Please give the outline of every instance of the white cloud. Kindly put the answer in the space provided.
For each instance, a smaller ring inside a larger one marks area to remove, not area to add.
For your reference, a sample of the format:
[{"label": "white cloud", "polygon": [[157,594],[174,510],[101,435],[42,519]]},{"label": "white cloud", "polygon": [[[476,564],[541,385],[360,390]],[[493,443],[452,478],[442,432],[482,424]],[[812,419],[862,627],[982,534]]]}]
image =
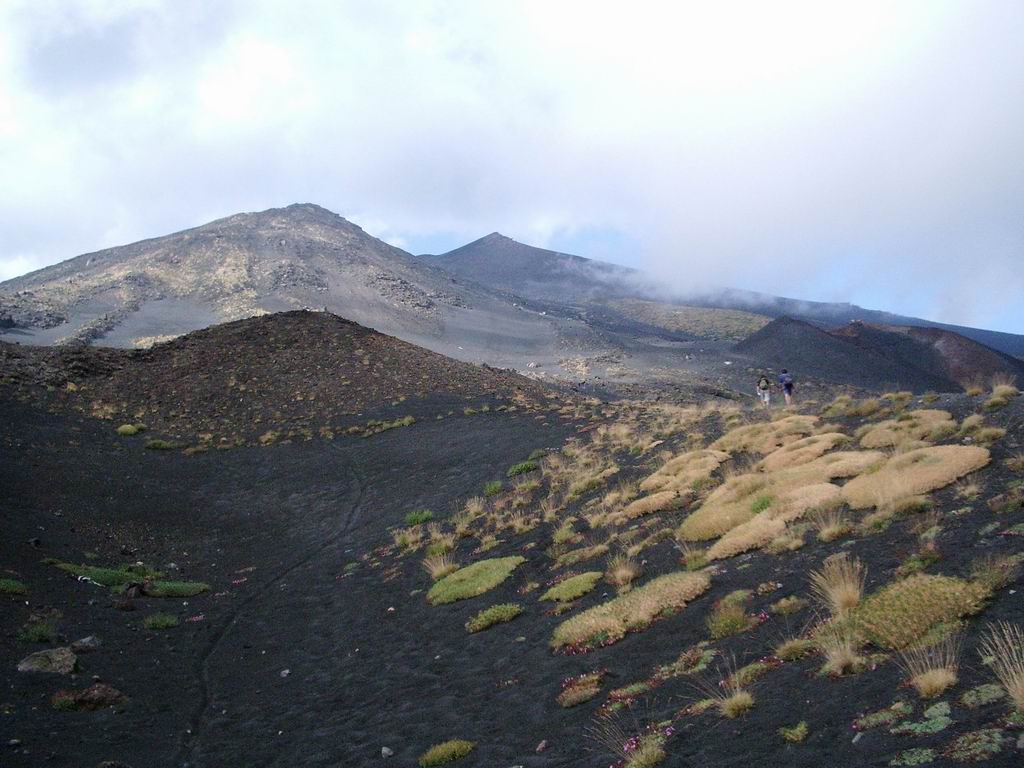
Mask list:
[{"label": "white cloud", "polygon": [[636,246],[618,260],[646,266],[679,283],[716,282],[810,298],[839,297],[955,321],[1024,326],[1020,269],[1024,106],[1018,98],[1024,55],[1014,33],[1024,19],[1024,6],[1012,2],[788,3],[405,2],[103,2],[14,0],[0,6],[0,267],[2,274],[50,263],[77,253],[179,229],[234,212],[308,200],[326,205],[390,241],[414,245],[441,233],[468,239],[496,229],[523,240],[559,248],[581,232],[620,232]]}]

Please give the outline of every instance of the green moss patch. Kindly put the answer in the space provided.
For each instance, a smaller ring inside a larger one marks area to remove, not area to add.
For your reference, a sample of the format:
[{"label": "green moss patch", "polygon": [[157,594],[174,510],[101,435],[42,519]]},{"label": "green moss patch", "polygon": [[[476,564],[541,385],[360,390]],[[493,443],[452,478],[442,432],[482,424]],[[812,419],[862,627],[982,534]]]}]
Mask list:
[{"label": "green moss patch", "polygon": [[455,761],[469,754],[475,748],[475,743],[465,740],[457,739],[447,741],[433,746],[419,757],[418,762],[421,768],[429,768]]},{"label": "green moss patch", "polygon": [[898,701],[889,707],[862,715],[853,722],[853,728],[858,731],[867,730],[894,723],[910,715],[914,709],[908,702]]},{"label": "green moss patch", "polygon": [[210,585],[202,582],[160,581],[154,581],[149,584],[145,594],[150,597],[167,598],[179,598],[192,597],[210,590]]},{"label": "green moss patch", "polygon": [[1000,684],[992,683],[988,683],[973,688],[963,694],[960,699],[960,703],[969,708],[976,708],[997,702],[1004,698],[1006,694],[1003,688]]},{"label": "green moss patch", "polygon": [[953,722],[950,716],[950,705],[946,702],[939,702],[925,710],[923,720],[901,723],[890,728],[890,734],[902,734],[925,735],[937,733],[947,728]]},{"label": "green moss patch", "polygon": [[172,628],[179,625],[179,619],[172,614],[156,612],[144,618],[143,623],[146,629],[159,630]]},{"label": "green moss patch", "polygon": [[432,586],[427,595],[428,602],[434,605],[446,604],[478,596],[492,589],[505,581],[520,564],[525,562],[525,558],[518,556],[482,560],[459,569],[441,579]]},{"label": "green moss patch", "polygon": [[898,767],[925,765],[932,763],[936,758],[936,754],[934,750],[929,748],[914,748],[902,751],[888,764],[891,766],[900,766]]},{"label": "green moss patch", "polygon": [[511,478],[521,474],[527,473],[538,469],[537,461],[530,460],[518,463],[509,468],[506,475]]},{"label": "green moss patch", "polygon": [[1002,729],[980,729],[964,734],[955,740],[944,753],[947,757],[960,762],[980,762],[990,759],[1001,752],[1007,737]]},{"label": "green moss patch", "polygon": [[547,590],[539,599],[546,601],[571,602],[592,591],[604,574],[599,571],[593,571],[584,573],[564,579]]},{"label": "green moss patch", "polygon": [[27,594],[27,588],[25,584],[15,579],[9,578],[0,578],[0,594],[17,595],[23,595]]},{"label": "green moss patch", "polygon": [[523,612],[521,605],[509,603],[494,605],[480,611],[466,623],[466,629],[472,634],[486,629],[494,625],[511,621]]},{"label": "green moss patch", "polygon": [[410,526],[417,525],[433,520],[434,516],[433,511],[426,509],[420,509],[409,512],[406,516],[405,521],[406,525]]},{"label": "green moss patch", "polygon": [[164,574],[147,566],[130,564],[112,568],[57,562],[56,567],[77,577],[83,577],[103,586],[116,587],[129,583],[161,578]]}]

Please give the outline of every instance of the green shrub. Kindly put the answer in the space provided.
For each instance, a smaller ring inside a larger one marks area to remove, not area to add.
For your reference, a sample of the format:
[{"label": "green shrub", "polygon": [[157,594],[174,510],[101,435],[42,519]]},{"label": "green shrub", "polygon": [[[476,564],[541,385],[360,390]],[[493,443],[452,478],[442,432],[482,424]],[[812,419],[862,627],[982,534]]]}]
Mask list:
[{"label": "green shrub", "polygon": [[484,593],[504,582],[519,565],[526,560],[520,556],[485,559],[459,569],[439,580],[432,586],[427,595],[427,601],[433,605],[440,605],[474,597]]},{"label": "green shrub", "polygon": [[11,578],[0,578],[0,594],[19,595],[23,595],[27,594],[27,589],[26,585],[19,581]]},{"label": "green shrub", "polygon": [[536,461],[541,459],[549,454],[546,449],[536,449],[530,453],[527,459],[531,461]]},{"label": "green shrub", "polygon": [[409,512],[406,516],[405,521],[406,525],[410,526],[422,524],[427,522],[433,520],[434,516],[433,511],[426,509],[420,509]]},{"label": "green shrub", "polygon": [[475,746],[473,742],[457,739],[447,741],[433,746],[421,755],[418,760],[420,768],[429,768],[457,760],[469,754]]},{"label": "green shrub", "polygon": [[146,441],[145,448],[153,450],[172,450],[181,447],[177,444],[163,439],[154,439]]},{"label": "green shrub", "polygon": [[792,743],[798,743],[803,742],[809,733],[809,729],[806,721],[802,721],[791,727],[782,727],[778,729],[779,735],[786,741]]},{"label": "green shrub", "polygon": [[509,468],[506,475],[511,478],[521,474],[527,473],[536,470],[538,466],[537,462],[530,460],[518,463]]},{"label": "green shrub", "polygon": [[471,633],[479,632],[496,624],[509,622],[521,614],[523,610],[520,605],[512,603],[494,605],[480,611],[466,623],[466,629]]},{"label": "green shrub", "polygon": [[774,500],[774,498],[770,495],[761,495],[752,502],[751,511],[756,515],[770,507]]},{"label": "green shrub", "polygon": [[139,431],[135,425],[129,424],[122,424],[116,428],[116,433],[121,436],[132,436],[136,435]]},{"label": "green shrub", "polygon": [[485,484],[483,488],[483,495],[486,497],[491,497],[501,493],[504,484],[499,480],[494,481],[491,481]]},{"label": "green shrub", "polygon": [[737,590],[724,597],[715,604],[706,622],[712,638],[716,640],[744,632],[756,625],[758,619],[746,613],[746,609],[751,597],[750,590]]},{"label": "green shrub", "polygon": [[51,643],[55,641],[57,636],[56,623],[54,620],[46,619],[31,620],[21,627],[18,633],[17,638],[19,642],[28,644],[37,643]]},{"label": "green shrub", "polygon": [[890,584],[863,600],[854,613],[854,620],[857,626],[871,642],[884,649],[901,649],[920,641],[934,631],[980,609],[988,593],[984,586],[947,576],[923,574],[917,574]]},{"label": "green shrub", "polygon": [[145,628],[153,630],[158,630],[172,628],[179,625],[179,619],[172,614],[157,612],[146,617],[143,621]]},{"label": "green shrub", "polygon": [[579,598],[593,590],[598,581],[602,578],[603,573],[599,571],[586,572],[563,580],[548,589],[539,599],[546,601],[570,602]]}]

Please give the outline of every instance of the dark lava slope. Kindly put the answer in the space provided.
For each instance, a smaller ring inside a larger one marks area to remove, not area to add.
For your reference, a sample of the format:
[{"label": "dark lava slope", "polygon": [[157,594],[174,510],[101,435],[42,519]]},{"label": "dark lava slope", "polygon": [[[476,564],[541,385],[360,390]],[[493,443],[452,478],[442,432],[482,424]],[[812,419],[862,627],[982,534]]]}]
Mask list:
[{"label": "dark lava slope", "polygon": [[19,383],[30,393],[35,382],[61,388],[51,396],[71,408],[122,423],[141,423],[164,436],[193,440],[198,436],[212,446],[271,435],[265,440],[328,434],[366,423],[370,419],[391,421],[420,416],[421,402],[432,402],[431,418],[441,401],[461,411],[468,400],[542,397],[549,389],[511,372],[459,362],[325,312],[295,311],[246,319],[201,330],[145,350],[34,348],[0,343],[0,381]]},{"label": "dark lava slope", "polygon": [[874,326],[856,322],[834,330],[826,330],[801,320],[785,317],[776,319],[735,346],[734,350],[754,363],[777,371],[786,367],[798,376],[811,376],[829,381],[876,390],[907,389],[917,392],[929,390],[944,392],[960,391],[964,381],[977,376],[986,381],[996,373],[1014,377],[1024,373],[1024,363],[952,332],[921,328]]}]

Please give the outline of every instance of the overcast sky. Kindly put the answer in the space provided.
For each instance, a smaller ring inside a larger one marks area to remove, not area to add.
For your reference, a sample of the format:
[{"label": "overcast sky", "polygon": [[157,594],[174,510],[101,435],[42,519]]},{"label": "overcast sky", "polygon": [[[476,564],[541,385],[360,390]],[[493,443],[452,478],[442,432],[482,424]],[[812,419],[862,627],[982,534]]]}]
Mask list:
[{"label": "overcast sky", "polygon": [[1024,333],[1024,2],[694,2],[451,2],[303,0],[1,0],[0,5],[0,280],[85,252],[186,228],[234,212],[314,201],[351,219],[371,233],[414,252],[442,252],[496,229],[521,241],[651,269],[681,287],[721,284],[817,300],[838,300],[946,321]]}]

